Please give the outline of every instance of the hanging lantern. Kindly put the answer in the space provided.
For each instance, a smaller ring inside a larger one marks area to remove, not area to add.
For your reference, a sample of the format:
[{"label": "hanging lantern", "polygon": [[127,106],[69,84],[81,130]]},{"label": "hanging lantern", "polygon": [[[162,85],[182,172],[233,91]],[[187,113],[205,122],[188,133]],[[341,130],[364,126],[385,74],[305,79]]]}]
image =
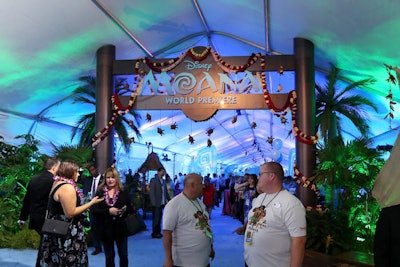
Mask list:
[{"label": "hanging lantern", "polygon": [[192,144],[196,141],[195,140],[190,134],[188,137],[188,143]]},{"label": "hanging lantern", "polygon": [[212,143],[212,142],[209,138],[207,141],[207,147],[211,147]]},{"label": "hanging lantern", "polygon": [[162,128],[158,127],[157,129],[157,133],[161,135],[162,136],[164,134],[164,130]]},{"label": "hanging lantern", "polygon": [[209,137],[213,132],[214,129],[213,128],[209,128],[206,132],[206,133]]},{"label": "hanging lantern", "polygon": [[146,115],[146,120],[149,122],[151,122],[152,118],[150,114],[148,112]]},{"label": "hanging lantern", "polygon": [[233,124],[237,122],[237,116],[234,116],[232,119],[231,123],[232,121],[232,125]]},{"label": "hanging lantern", "polygon": [[267,138],[267,142],[272,145],[274,138],[271,136]]},{"label": "hanging lantern", "polygon": [[280,116],[280,120],[282,124],[286,125],[288,122],[287,118],[284,116]]}]

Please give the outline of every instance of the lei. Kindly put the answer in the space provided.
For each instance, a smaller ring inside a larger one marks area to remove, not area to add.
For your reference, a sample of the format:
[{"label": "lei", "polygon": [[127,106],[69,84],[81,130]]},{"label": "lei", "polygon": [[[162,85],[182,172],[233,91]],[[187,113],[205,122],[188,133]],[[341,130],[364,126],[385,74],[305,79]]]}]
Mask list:
[{"label": "lei", "polygon": [[78,187],[73,179],[68,179],[63,177],[55,176],[54,176],[53,180],[56,181],[61,181],[72,185],[79,196],[81,200],[84,199],[84,195],[83,194]]},{"label": "lei", "polygon": [[105,201],[109,207],[110,205],[111,207],[115,205],[118,199],[119,191],[120,190],[115,190],[112,198],[110,198],[108,192],[109,190],[106,185],[105,187],[104,185],[103,189],[104,193]]}]

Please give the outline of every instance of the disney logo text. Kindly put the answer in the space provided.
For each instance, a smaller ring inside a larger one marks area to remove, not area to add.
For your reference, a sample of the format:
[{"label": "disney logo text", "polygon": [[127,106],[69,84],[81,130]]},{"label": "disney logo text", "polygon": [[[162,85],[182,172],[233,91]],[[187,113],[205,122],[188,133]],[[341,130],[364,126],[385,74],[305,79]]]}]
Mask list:
[{"label": "disney logo text", "polygon": [[187,70],[202,69],[206,69],[208,71],[212,68],[212,64],[202,64],[197,61],[192,62],[194,61],[185,60],[184,63],[186,63],[186,68]]}]

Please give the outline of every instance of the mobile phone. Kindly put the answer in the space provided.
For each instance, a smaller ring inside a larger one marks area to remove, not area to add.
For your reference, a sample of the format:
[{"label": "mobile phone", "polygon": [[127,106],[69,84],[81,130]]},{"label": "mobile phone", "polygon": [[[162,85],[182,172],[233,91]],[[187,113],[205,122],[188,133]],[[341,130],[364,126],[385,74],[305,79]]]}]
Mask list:
[{"label": "mobile phone", "polygon": [[125,212],[127,208],[125,204],[120,210],[123,214]]}]

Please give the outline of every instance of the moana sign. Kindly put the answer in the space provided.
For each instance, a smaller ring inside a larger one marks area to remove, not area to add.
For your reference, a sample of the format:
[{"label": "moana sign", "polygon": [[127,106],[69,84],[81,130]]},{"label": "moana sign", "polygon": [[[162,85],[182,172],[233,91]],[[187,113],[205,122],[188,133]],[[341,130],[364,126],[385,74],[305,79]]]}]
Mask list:
[{"label": "moana sign", "polygon": [[[229,60],[234,64],[229,64],[221,59],[217,53],[213,52],[210,48],[196,47],[191,49],[174,59],[162,60],[138,59],[135,63],[135,70],[141,77],[134,89],[137,95],[133,108],[141,110],[151,109],[170,110],[178,109],[183,111],[187,117],[195,121],[203,121],[209,119],[218,109],[264,109],[268,108],[263,95],[263,90],[260,82],[261,76],[253,73],[267,70],[261,66],[264,56],[260,54],[253,54],[249,57],[230,57]],[[271,98],[277,107],[283,107],[287,100],[287,94],[271,94]],[[287,63],[285,58],[281,58],[282,64]]]},{"label": "moana sign", "polygon": [[[150,61],[147,57],[133,61],[115,61],[113,74],[132,74],[130,66],[134,65],[136,77],[131,96],[123,98],[115,94],[112,96],[113,114],[107,125],[92,138],[94,147],[110,133],[109,129],[114,126],[118,116],[126,114],[133,108],[141,110],[168,110],[179,109],[183,111],[187,117],[195,121],[203,121],[209,119],[220,109],[270,109],[274,115],[280,117],[282,122],[286,122],[285,115],[290,109],[292,113],[292,131],[297,140],[306,144],[314,144],[319,140],[319,135],[308,135],[300,129],[296,121],[297,103],[297,96],[294,90],[286,94],[270,94],[267,89],[265,72],[272,70],[293,70],[294,60],[292,56],[268,56],[268,64],[266,64],[265,56],[258,54],[253,54],[249,57],[229,57],[235,65],[224,60],[209,48],[196,47],[187,51],[175,59]],[[257,93],[262,90],[262,94]]]}]

